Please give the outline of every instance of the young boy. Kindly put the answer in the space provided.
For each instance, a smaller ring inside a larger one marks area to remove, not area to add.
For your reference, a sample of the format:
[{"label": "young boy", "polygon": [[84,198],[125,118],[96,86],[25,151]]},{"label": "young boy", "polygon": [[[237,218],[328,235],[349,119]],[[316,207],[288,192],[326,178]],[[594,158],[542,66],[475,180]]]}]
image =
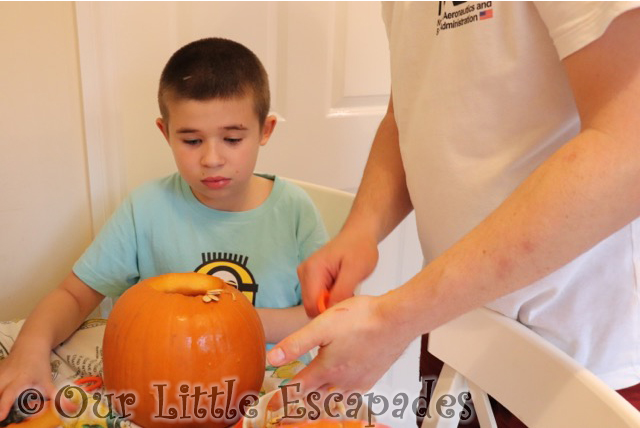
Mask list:
[{"label": "young boy", "polygon": [[118,296],[140,280],[165,273],[195,271],[218,276],[239,288],[256,307],[264,325],[267,343],[277,342],[306,322],[296,270],[297,265],[326,241],[326,232],[317,211],[303,190],[276,177],[253,174],[259,149],[266,144],[276,125],[276,117],[268,115],[270,100],[267,75],[258,58],[246,47],[226,39],[210,38],[190,43],[173,54],[162,72],[158,96],[161,116],[156,123],[171,148],[179,172],[141,186],[124,201],[60,286],[43,299],[26,321],[9,355],[0,365],[0,421],[4,418],[17,395],[27,388],[35,386],[44,390],[49,397],[55,395],[49,360],[51,350],[69,337],[106,296]]}]

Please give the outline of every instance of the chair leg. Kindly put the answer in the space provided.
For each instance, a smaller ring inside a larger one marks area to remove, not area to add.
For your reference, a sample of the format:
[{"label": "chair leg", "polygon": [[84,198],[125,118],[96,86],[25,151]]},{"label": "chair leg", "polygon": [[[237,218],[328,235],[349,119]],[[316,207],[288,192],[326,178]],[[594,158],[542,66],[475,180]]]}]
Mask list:
[{"label": "chair leg", "polygon": [[496,422],[490,402],[488,394],[471,381],[467,380],[468,387],[471,394],[471,398],[473,402],[478,421],[481,428],[497,428]]},{"label": "chair leg", "polygon": [[[421,428],[457,428],[460,420],[460,414],[464,405],[457,400],[460,394],[467,390],[465,378],[448,365],[444,364],[436,385],[428,407],[428,412],[425,416],[422,423]],[[455,401],[455,405],[452,405],[451,400],[446,400],[445,396],[450,395]]]}]

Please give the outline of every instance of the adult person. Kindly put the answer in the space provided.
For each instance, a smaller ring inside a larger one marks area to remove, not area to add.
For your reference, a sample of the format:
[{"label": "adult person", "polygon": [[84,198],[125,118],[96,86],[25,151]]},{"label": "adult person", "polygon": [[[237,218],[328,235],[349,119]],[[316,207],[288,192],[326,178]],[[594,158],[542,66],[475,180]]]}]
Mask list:
[{"label": "adult person", "polygon": [[[316,301],[323,290],[330,290],[330,309],[281,342],[267,356],[272,365],[284,363],[320,344],[320,354],[297,378],[307,390],[335,387],[343,391],[369,389],[416,337],[482,304],[520,321],[579,361],[616,390],[638,391],[640,383],[640,227],[640,35],[640,11],[636,2],[418,2],[385,4],[382,8],[390,44],[392,89],[388,110],[378,129],[352,211],[339,235],[299,267],[306,313],[318,316]],[[354,287],[370,274],[377,262],[377,245],[414,208],[425,267],[406,283],[380,297],[352,296]]]}]

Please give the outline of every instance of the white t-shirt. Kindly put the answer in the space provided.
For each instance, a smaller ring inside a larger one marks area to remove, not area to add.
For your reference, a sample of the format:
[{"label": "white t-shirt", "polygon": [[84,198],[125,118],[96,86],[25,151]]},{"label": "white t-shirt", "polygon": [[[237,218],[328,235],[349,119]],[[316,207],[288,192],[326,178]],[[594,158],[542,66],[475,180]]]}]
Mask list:
[{"label": "white t-shirt", "polygon": [[[561,60],[602,35],[611,21],[623,11],[639,6],[640,2],[416,2],[384,4],[383,13],[389,38],[394,107],[407,183],[416,214],[421,244],[427,263],[442,253],[473,228],[493,210],[543,161],[578,132],[580,124],[575,104]],[[640,222],[636,220],[566,266],[532,285],[495,301],[487,306],[525,324],[576,359],[617,390],[640,382],[640,288],[636,268],[640,269]]]}]

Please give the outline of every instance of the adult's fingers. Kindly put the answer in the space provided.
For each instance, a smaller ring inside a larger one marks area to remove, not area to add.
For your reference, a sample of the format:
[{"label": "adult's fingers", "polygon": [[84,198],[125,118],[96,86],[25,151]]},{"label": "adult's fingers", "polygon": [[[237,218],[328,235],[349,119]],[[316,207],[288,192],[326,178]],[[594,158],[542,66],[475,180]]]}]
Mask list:
[{"label": "adult's fingers", "polygon": [[357,264],[353,263],[343,267],[339,272],[333,287],[331,288],[328,303],[328,307],[334,306],[336,304],[351,297],[353,297],[355,288],[368,276],[370,272],[366,272],[362,267]]},{"label": "adult's fingers", "polygon": [[[289,385],[300,385],[300,393],[296,394],[299,396],[307,396],[312,393],[326,394],[327,391],[335,389],[335,380],[332,381],[327,369],[320,359],[313,359],[309,365],[302,370],[290,381]],[[329,374],[329,378],[326,377]]]},{"label": "adult's fingers", "polygon": [[378,251],[375,243],[364,241],[358,241],[358,245],[352,247],[350,251],[342,258],[336,272],[335,281],[330,291],[329,307],[353,296],[355,288],[373,272],[378,261]]},{"label": "adult's fingers", "polygon": [[298,267],[298,274],[301,285],[302,291],[303,304],[306,312],[309,317],[316,317],[320,312],[317,306],[318,297],[333,287],[334,275],[329,266],[323,258],[321,254],[316,255],[318,256],[313,256]]},{"label": "adult's fingers", "polygon": [[308,324],[281,341],[267,353],[267,359],[270,364],[277,367],[286,364],[295,360],[312,349],[323,344],[324,335],[319,326],[318,318]]}]

